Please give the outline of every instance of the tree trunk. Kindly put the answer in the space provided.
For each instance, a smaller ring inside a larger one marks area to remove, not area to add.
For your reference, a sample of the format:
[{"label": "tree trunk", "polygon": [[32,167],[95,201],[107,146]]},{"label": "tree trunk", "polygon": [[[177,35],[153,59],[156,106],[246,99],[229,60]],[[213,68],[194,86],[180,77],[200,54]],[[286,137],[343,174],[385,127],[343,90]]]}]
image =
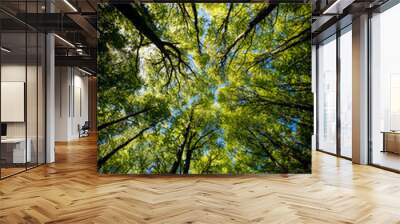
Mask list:
[{"label": "tree trunk", "polygon": [[186,174],[190,173],[189,172],[191,160],[193,150],[192,149],[188,149],[186,152],[186,157],[184,167],[183,173]]},{"label": "tree trunk", "polygon": [[189,122],[185,130],[184,136],[184,140],[180,146],[176,153],[176,159],[171,168],[170,171],[171,174],[176,174],[177,171],[180,165],[182,160],[182,156],[186,145],[188,140],[191,128],[191,124],[193,116],[193,110],[190,115]]},{"label": "tree trunk", "polygon": [[177,171],[181,163],[183,153],[183,149],[179,149],[176,154],[176,159],[173,164],[170,171],[171,174],[176,174]]}]

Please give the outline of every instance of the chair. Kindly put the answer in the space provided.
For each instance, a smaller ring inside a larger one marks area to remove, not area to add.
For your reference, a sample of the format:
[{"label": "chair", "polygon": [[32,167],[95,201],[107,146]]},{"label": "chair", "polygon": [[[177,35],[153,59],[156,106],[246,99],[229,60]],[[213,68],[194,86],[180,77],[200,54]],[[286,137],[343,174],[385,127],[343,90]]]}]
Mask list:
[{"label": "chair", "polygon": [[90,128],[89,121],[85,121],[85,122],[81,127],[78,123],[78,126],[79,138],[84,137],[90,136],[89,135],[89,130]]}]

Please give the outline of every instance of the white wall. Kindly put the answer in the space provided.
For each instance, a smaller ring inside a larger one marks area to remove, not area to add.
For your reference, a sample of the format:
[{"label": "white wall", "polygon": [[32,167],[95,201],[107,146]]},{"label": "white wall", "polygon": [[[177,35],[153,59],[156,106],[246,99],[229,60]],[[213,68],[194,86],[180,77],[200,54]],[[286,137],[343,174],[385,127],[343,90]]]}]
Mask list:
[{"label": "white wall", "polygon": [[70,79],[69,75],[69,69],[66,67],[56,67],[55,70],[55,128],[55,141],[64,141],[68,140],[68,134],[69,130],[68,120],[69,114],[68,110],[69,106],[68,102],[69,98],[68,94],[69,90]]},{"label": "white wall", "polygon": [[83,125],[85,121],[88,121],[88,78],[81,72],[78,69],[70,67],[56,67],[56,75],[55,108],[55,116],[56,124],[55,141],[67,141],[79,138],[78,125]]}]

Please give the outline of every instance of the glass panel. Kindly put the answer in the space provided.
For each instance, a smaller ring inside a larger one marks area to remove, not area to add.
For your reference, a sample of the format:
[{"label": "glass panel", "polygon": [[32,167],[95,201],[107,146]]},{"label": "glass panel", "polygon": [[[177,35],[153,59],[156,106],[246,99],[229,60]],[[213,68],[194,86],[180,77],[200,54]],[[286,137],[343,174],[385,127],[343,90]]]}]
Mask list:
[{"label": "glass panel", "polygon": [[[28,30],[27,37],[27,79],[27,97],[26,101],[27,107],[27,142],[28,146],[27,149],[31,151],[31,157],[30,162],[27,163],[27,167],[29,168],[37,166],[38,162],[38,96],[38,65],[39,61],[38,52],[39,38],[38,33],[34,30]],[[37,1],[27,2],[26,12],[31,14],[38,13],[39,9],[39,5]],[[39,18],[35,16],[27,19],[34,20]]]},{"label": "glass panel", "polygon": [[2,55],[1,68],[1,110],[2,134],[1,145],[2,167],[2,177],[8,176],[25,170],[26,161],[30,162],[31,156],[31,152],[28,146],[28,152],[26,149],[26,138],[25,99],[27,66],[26,65],[26,33],[19,32],[21,33],[2,33],[1,38],[2,48],[8,50],[1,50]]},{"label": "glass panel", "polygon": [[399,102],[400,90],[400,64],[398,60],[398,54],[400,51],[400,45],[397,43],[400,38],[400,30],[393,28],[398,26],[398,21],[400,21],[400,5],[397,5],[392,8],[380,14],[374,15],[371,20],[372,24],[372,49],[371,99],[371,112],[372,154],[372,163],[393,169],[400,170],[400,106]]},{"label": "glass panel", "polygon": [[21,21],[38,18],[39,17],[27,17],[26,12],[31,13],[44,12],[45,0],[31,1],[21,1],[13,0],[11,1],[0,1],[0,7],[6,11],[0,12],[0,19],[8,21],[0,24],[1,56],[0,60],[1,70],[1,106],[2,140],[0,146],[0,177],[2,178],[16,173],[45,162],[45,91],[45,77],[44,73],[45,57],[45,35],[36,31],[32,27],[28,26]]},{"label": "glass panel", "polygon": [[38,80],[37,78],[38,84],[38,163],[41,164],[45,163],[45,68],[44,70],[45,64],[45,56],[46,58],[45,49],[45,34],[39,34],[38,56],[39,60],[38,67]]},{"label": "glass panel", "polygon": [[352,158],[352,36],[351,27],[347,28],[349,29],[344,30],[340,38],[340,70],[341,68],[340,77],[340,110],[341,132],[341,155],[347,157]]},{"label": "glass panel", "polygon": [[321,150],[336,154],[336,44],[335,35],[328,40],[320,45],[318,49],[318,119],[318,148]]},{"label": "glass panel", "polygon": [[26,97],[27,109],[27,135],[28,151],[30,148],[30,159],[27,164],[28,168],[33,167],[37,165],[38,156],[37,137],[38,128],[37,119],[37,97],[38,99],[37,93],[38,65],[38,48],[37,50],[38,43],[38,36],[36,32],[32,32],[27,34],[28,42],[28,48],[27,79],[27,93]]}]

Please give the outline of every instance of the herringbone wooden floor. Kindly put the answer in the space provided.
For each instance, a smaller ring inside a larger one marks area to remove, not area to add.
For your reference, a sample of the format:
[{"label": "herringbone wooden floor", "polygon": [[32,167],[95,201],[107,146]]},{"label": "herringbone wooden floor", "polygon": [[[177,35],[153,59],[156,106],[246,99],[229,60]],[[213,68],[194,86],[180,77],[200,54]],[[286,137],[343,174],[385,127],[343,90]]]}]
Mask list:
[{"label": "herringbone wooden floor", "polygon": [[96,172],[96,143],[94,137],[67,144],[57,144],[57,163],[37,168],[16,176],[0,181],[0,223],[164,223],[315,223],[371,223],[375,224],[400,223],[400,175],[368,166],[353,165],[348,161],[317,152],[313,153],[313,175],[271,175],[259,177],[193,177],[187,178],[159,177],[155,178],[120,176],[99,176]]}]

